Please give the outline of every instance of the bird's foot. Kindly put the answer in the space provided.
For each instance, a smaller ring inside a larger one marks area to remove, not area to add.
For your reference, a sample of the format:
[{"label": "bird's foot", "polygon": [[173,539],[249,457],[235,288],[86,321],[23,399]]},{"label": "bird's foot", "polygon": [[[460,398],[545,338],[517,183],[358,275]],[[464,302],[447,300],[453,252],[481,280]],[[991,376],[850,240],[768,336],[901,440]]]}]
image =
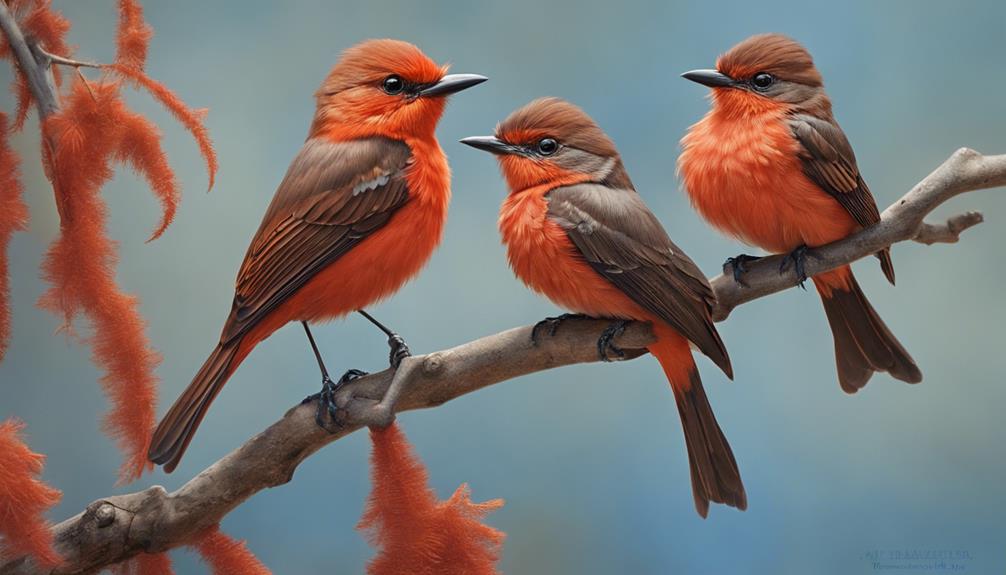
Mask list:
[{"label": "bird's foot", "polygon": [[[625,351],[614,344],[614,340],[624,332],[626,327],[630,322],[629,320],[616,320],[611,323],[602,333],[597,342],[597,348],[600,360],[606,362],[617,361],[625,358]],[[609,355],[609,351],[614,355],[614,359]]]},{"label": "bird's foot", "polygon": [[785,256],[781,261],[779,269],[780,274],[785,273],[789,267],[790,262],[793,262],[795,272],[798,280],[798,284],[802,289],[806,289],[805,282],[808,278],[805,268],[806,260],[808,256],[816,258],[816,254],[806,245],[802,245]]},{"label": "bird's foot", "polygon": [[740,254],[736,256],[727,258],[723,265],[723,274],[730,272],[735,282],[743,287],[748,287],[748,285],[743,279],[743,275],[748,271],[745,264],[762,259],[760,256],[754,256],[746,254]]},{"label": "bird's foot", "polygon": [[536,323],[532,328],[531,339],[533,345],[536,346],[539,342],[542,332],[546,332],[550,338],[555,335],[561,323],[567,320],[576,319],[585,319],[586,315],[574,313],[564,313],[558,316],[548,317]]},{"label": "bird's foot", "polygon": [[[336,392],[345,384],[358,378],[367,375],[367,372],[355,369],[350,369],[336,382],[326,375],[323,378],[321,391],[305,398],[302,403],[318,402],[315,418],[317,425],[329,433],[335,433],[342,429],[343,425],[340,421],[338,413],[339,408],[335,399]],[[331,422],[331,426],[326,424],[325,419],[326,413]]]},{"label": "bird's foot", "polygon": [[401,363],[403,359],[412,355],[409,347],[401,336],[396,333],[392,333],[388,339],[388,344],[390,349],[389,356],[389,363],[392,368],[397,369]]}]

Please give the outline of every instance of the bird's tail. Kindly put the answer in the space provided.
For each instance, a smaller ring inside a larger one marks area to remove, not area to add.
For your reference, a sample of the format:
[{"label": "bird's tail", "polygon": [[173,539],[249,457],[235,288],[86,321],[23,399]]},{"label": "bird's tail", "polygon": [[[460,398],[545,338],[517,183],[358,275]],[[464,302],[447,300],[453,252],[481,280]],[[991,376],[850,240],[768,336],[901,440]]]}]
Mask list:
[{"label": "bird's tail", "polygon": [[813,278],[823,303],[833,335],[839,383],[845,392],[854,393],[866,385],[875,371],[889,372],[892,377],[908,383],[919,383],[922,379],[921,372],[913,359],[887,327],[864,295],[849,266],[845,266]]},{"label": "bird's tail", "polygon": [[194,435],[209,406],[240,361],[236,356],[240,347],[240,340],[226,344],[219,344],[203,365],[193,380],[172,406],[156,428],[148,455],[149,460],[164,467],[164,472],[171,473],[176,467]]},{"label": "bird's tail", "polygon": [[703,517],[707,516],[710,501],[725,504],[743,510],[747,507],[746,495],[737,464],[729,444],[717,422],[704,390],[687,340],[676,333],[656,327],[658,342],[649,346],[649,350],[659,361],[672,388],[681,420],[688,454],[694,499],[697,511]]}]

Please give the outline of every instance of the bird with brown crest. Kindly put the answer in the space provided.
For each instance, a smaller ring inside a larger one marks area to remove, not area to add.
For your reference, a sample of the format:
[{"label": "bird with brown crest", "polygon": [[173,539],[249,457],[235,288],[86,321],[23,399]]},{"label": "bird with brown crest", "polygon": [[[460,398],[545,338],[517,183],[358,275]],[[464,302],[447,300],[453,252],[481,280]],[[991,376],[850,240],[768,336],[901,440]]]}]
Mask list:
[{"label": "bird with brown crest", "polygon": [[[792,265],[801,285],[806,278],[804,263],[810,249],[838,240],[881,221],[877,205],[858,168],[854,151],[835,119],[820,74],[807,50],[795,41],[779,34],[762,34],[744,40],[718,59],[716,69],[686,72],[682,77],[712,88],[712,109],[682,138],[678,169],[693,205],[715,227],[740,240],[773,253],[786,254],[781,272]],[[922,381],[921,371],[866,298],[848,265],[812,277],[822,301],[833,335],[839,383],[844,392],[853,393],[864,387],[875,372],[881,371],[910,384]],[[736,281],[743,283],[744,264],[756,258],[743,255],[727,260]],[[883,273],[893,285],[895,278],[889,247],[877,253]]]},{"label": "bird with brown crest", "polygon": [[[601,360],[624,356],[613,341],[630,320],[651,322],[656,341],[647,348],[660,363],[672,389],[682,423],[688,455],[695,506],[701,516],[706,517],[710,501],[746,509],[746,496],[734,455],[711,409],[690,350],[696,347],[732,378],[729,356],[712,322],[711,311],[715,296],[703,273],[674,243],[635,190],[612,141],[583,110],[563,100],[548,98],[536,100],[513,113],[497,127],[496,136],[465,138],[461,142],[497,155],[510,192],[501,209],[499,224],[511,268],[524,283],[556,304],[579,314],[614,320],[597,342]],[[532,334],[534,340],[544,331],[553,332],[568,314],[540,322]]]},{"label": "bird with brown crest", "polygon": [[[448,96],[487,80],[474,74],[449,74],[412,44],[395,40],[369,40],[347,50],[316,92],[317,107],[307,140],[291,164],[263,218],[239,269],[233,302],[217,346],[183,394],[168,411],[154,433],[148,457],[169,472],[176,467],[213,399],[234,371],[257,344],[291,321],[302,322],[323,375],[322,392],[310,398],[318,401],[317,421],[325,428],[325,413],[338,425],[334,394],[340,383],[362,373],[352,369],[338,382],[331,381],[307,324],[336,319],[358,310],[388,335],[393,368],[410,353],[402,338],[373,319],[362,309],[391,295],[420,271],[440,241],[450,196],[450,176],[447,161],[434,134]],[[390,413],[394,402],[387,397],[374,408]]]}]

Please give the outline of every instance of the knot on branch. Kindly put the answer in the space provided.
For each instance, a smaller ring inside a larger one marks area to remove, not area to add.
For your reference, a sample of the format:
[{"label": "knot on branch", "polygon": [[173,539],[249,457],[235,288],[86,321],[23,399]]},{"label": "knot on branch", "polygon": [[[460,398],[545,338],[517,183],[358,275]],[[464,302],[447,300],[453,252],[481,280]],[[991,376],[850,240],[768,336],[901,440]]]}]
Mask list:
[{"label": "knot on branch", "polygon": [[952,160],[960,162],[969,161],[975,159],[981,158],[982,154],[971,148],[967,147],[961,147],[956,150],[952,156]]},{"label": "knot on branch", "polygon": [[446,358],[444,352],[435,352],[430,354],[429,354],[424,358],[422,366],[422,374],[427,377],[433,377],[442,373],[446,368]]},{"label": "knot on branch", "polygon": [[100,504],[94,512],[94,517],[96,525],[100,528],[104,528],[114,523],[116,516],[116,508],[107,502],[100,502]]}]

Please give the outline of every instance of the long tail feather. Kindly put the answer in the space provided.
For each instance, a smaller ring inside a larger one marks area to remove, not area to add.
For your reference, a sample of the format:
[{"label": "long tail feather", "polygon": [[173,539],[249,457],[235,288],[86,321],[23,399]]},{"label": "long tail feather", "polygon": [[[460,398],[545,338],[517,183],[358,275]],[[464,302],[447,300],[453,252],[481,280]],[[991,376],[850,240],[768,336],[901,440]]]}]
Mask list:
[{"label": "long tail feather", "polygon": [[174,470],[192,439],[199,425],[210,405],[237,366],[234,360],[240,345],[240,340],[225,345],[221,344],[214,350],[190,384],[169,410],[155,430],[148,456],[151,461],[164,467],[165,472],[169,473]]},{"label": "long tail feather", "polygon": [[694,500],[699,516],[707,517],[710,501],[725,504],[743,510],[747,507],[746,495],[737,464],[729,444],[717,422],[704,390],[687,341],[677,334],[661,334],[657,329],[659,341],[648,348],[661,364],[673,390],[684,432],[689,461]]},{"label": "long tail feather", "polygon": [[919,383],[922,379],[922,373],[913,359],[889,329],[866,298],[851,271],[846,267],[814,279],[822,300],[833,334],[839,382],[844,392],[854,393],[866,385],[875,372],[888,372],[892,377],[908,383]]}]

